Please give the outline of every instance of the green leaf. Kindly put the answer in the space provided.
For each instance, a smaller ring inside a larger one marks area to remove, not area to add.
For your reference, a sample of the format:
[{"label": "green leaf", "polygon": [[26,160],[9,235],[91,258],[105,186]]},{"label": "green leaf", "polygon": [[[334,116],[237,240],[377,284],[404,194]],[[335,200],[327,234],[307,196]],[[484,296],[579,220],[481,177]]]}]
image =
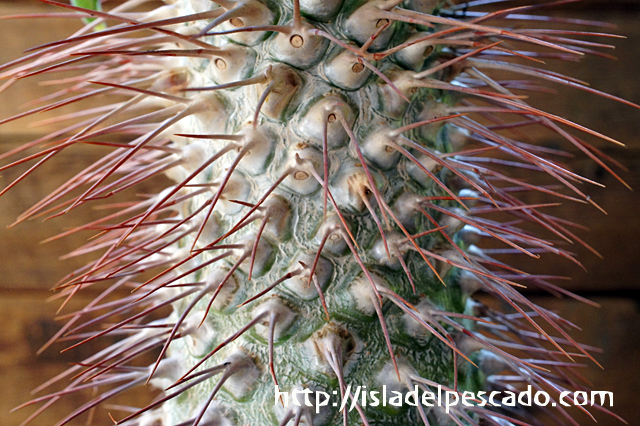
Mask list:
[{"label": "green leaf", "polygon": [[[74,6],[81,7],[87,9],[98,11],[102,11],[101,0],[71,0],[71,4]],[[106,25],[103,23],[95,27],[94,30],[98,31],[106,29]],[[85,23],[89,23],[95,20],[95,18],[84,18],[81,20]]]}]

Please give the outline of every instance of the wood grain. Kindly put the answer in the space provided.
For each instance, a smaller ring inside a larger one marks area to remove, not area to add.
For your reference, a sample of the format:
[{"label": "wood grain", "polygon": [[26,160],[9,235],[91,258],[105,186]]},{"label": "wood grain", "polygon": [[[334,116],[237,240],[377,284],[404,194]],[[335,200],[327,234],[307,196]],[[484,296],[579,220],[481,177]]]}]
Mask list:
[{"label": "wood grain", "polygon": [[[66,230],[97,220],[105,215],[105,210],[94,210],[95,205],[82,206],[78,209],[53,220],[42,222],[43,218],[27,221],[10,228],[5,227],[14,222],[18,215],[39,201],[46,195],[56,189],[75,173],[79,172],[109,151],[101,147],[82,145],[66,149],[10,191],[1,199],[0,220],[0,254],[4,266],[2,288],[41,289],[45,290],[50,288],[62,277],[93,259],[92,255],[71,258],[61,262],[59,258],[86,243],[88,238],[96,234],[96,231],[84,231],[44,244],[39,243]],[[159,186],[168,184],[167,178],[159,177],[158,180],[145,182],[113,198],[114,203],[135,198],[137,194],[156,194]],[[24,172],[24,167],[6,170],[0,179],[3,183],[12,181]],[[31,139],[16,136],[10,142],[0,143],[0,147],[10,150]]]},{"label": "wood grain", "polygon": [[[578,363],[585,364],[587,368],[576,368],[577,372],[582,375],[592,384],[591,388],[595,390],[609,391],[613,393],[613,407],[609,409],[626,420],[630,426],[637,424],[640,419],[637,408],[639,390],[637,379],[640,368],[640,339],[634,338],[640,328],[640,306],[637,301],[624,298],[610,297],[597,297],[593,300],[600,304],[600,308],[588,307],[581,302],[555,299],[548,297],[532,297],[533,302],[556,313],[571,322],[580,325],[581,330],[572,330],[571,334],[578,342],[602,349],[602,353],[594,355],[604,369],[600,369],[591,362],[581,359]],[[597,421],[597,426],[620,426],[622,422],[604,413],[590,409]],[[569,411],[582,426],[596,424],[583,413],[573,410]],[[509,310],[508,305],[492,300],[480,299],[503,310]],[[535,411],[537,416],[544,418],[539,411]],[[543,424],[556,425],[555,421]]]},{"label": "wood grain", "polygon": [[[70,352],[60,353],[68,344],[55,344],[38,357],[35,352],[56,333],[60,324],[54,321],[59,303],[45,303],[43,291],[10,291],[4,290],[0,299],[0,323],[4,325],[0,338],[0,382],[2,389],[0,400],[0,412],[1,424],[9,426],[18,425],[36,410],[41,404],[25,408],[10,414],[11,409],[33,398],[30,392],[47,380],[66,370],[73,363],[79,362],[108,345],[110,338],[102,342],[93,342]],[[41,416],[34,419],[33,426],[51,426],[94,397],[91,391],[62,398]],[[141,407],[149,403],[149,394],[134,391],[113,399],[110,403]],[[64,312],[72,312],[83,307],[91,300],[92,296],[81,293],[72,300]],[[96,425],[109,425],[107,413],[112,412],[115,417],[122,418],[122,411],[101,409],[96,411]],[[51,392],[60,390],[69,383],[68,379],[64,379],[58,384],[36,395],[41,396]],[[69,424],[75,426],[86,424],[87,416],[83,416]],[[151,355],[142,360],[148,364],[154,361],[155,356]]]}]

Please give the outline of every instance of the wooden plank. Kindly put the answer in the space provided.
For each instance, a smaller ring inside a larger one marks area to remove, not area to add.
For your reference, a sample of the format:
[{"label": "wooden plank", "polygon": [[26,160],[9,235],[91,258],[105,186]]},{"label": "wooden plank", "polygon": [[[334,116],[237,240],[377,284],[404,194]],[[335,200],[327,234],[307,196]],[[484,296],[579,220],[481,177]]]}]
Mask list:
[{"label": "wooden plank", "polygon": [[[520,199],[529,204],[538,204],[552,202],[562,202],[560,207],[546,208],[540,211],[589,227],[588,231],[569,227],[568,229],[602,255],[602,259],[598,257],[574,238],[574,244],[568,244],[541,227],[524,224],[521,227],[555,243],[558,248],[577,254],[576,258],[582,263],[584,269],[563,257],[551,254],[543,254],[539,260],[522,254],[514,255],[496,255],[497,259],[531,273],[569,276],[571,281],[557,281],[562,287],[572,291],[602,294],[609,292],[635,290],[640,289],[640,264],[637,260],[637,242],[640,237],[640,222],[637,217],[640,206],[640,199],[609,174],[590,160],[577,156],[568,163],[570,169],[587,178],[603,183],[605,188],[581,184],[580,189],[591,195],[591,199],[607,211],[606,215],[593,206],[552,197],[541,192],[531,192],[519,195]],[[640,188],[640,149],[630,149],[621,161],[631,171],[622,175],[633,188]],[[488,238],[477,245],[488,248],[508,248],[504,244]],[[564,190],[560,192],[571,195],[571,191]],[[554,182],[547,178],[547,183]]]},{"label": "wooden plank", "polygon": [[[39,19],[35,21],[27,19],[18,19],[14,20],[3,20],[0,26],[0,38],[3,42],[3,47],[0,51],[0,65],[21,57],[25,50],[36,45],[43,44],[49,41],[66,38],[72,32],[82,27],[81,22],[69,19]],[[52,87],[44,87],[39,85],[45,80],[44,76],[20,81],[2,93],[2,100],[12,99],[12,102],[0,101],[0,117],[3,119],[26,109],[18,109],[23,104],[59,89]],[[57,8],[33,1],[22,1],[18,2],[4,2],[0,4],[0,15],[4,16],[28,13],[42,13],[58,11]],[[27,129],[28,120],[20,120],[0,126],[0,132],[6,134],[21,134]],[[49,118],[55,116],[55,112],[45,114],[39,114],[38,119]],[[41,133],[53,131],[55,124],[41,128]],[[33,31],[35,26],[46,30]]]},{"label": "wooden plank", "polygon": [[[73,363],[79,362],[103,348],[104,342],[92,342],[71,351],[60,353],[68,344],[55,344],[37,357],[35,352],[58,331],[60,324],[53,320],[60,303],[45,303],[47,291],[21,292],[0,291],[0,321],[3,325],[3,332],[0,336],[0,381],[3,391],[0,400],[0,409],[3,425],[18,425],[34,412],[40,404],[8,414],[11,409],[33,398],[30,391],[56,375],[66,370]],[[51,426],[94,397],[91,392],[86,392],[64,397],[32,422],[31,426]],[[110,403],[141,407],[149,403],[152,396],[143,391],[133,391],[113,399]],[[94,425],[102,425],[106,426],[111,424],[107,415],[110,410],[117,418],[122,418],[122,411],[102,409],[96,410]],[[70,303],[65,312],[72,312],[83,307],[91,300],[91,295],[80,293]],[[60,383],[36,395],[41,396],[53,391],[59,390],[68,383],[68,379],[63,379]],[[82,416],[69,424],[73,426],[86,425],[87,416]],[[144,365],[150,365],[154,360],[156,355],[150,354],[141,360]],[[102,339],[113,344],[113,338]]]},{"label": "wooden plank", "polygon": [[[615,24],[618,28],[608,31],[626,36],[626,39],[592,38],[582,38],[586,40],[614,45],[616,49],[601,49],[602,52],[616,56],[618,60],[613,60],[587,55],[578,63],[549,61],[549,69],[587,82],[591,88],[640,104],[640,82],[637,77],[640,60],[640,29],[637,24],[637,15],[627,15],[615,13],[580,13],[575,17],[586,19],[593,18]],[[581,90],[565,87],[559,84],[551,84],[550,87],[558,90],[558,95],[540,94],[532,94],[529,100],[532,105],[590,128],[625,143],[629,148],[640,146],[640,141],[637,136],[640,129],[640,112],[632,107]],[[590,137],[585,138],[600,147],[615,147],[611,143]],[[625,158],[625,150],[614,150],[615,158]],[[594,28],[586,27],[579,30],[590,31]],[[581,137],[585,134],[579,132],[572,132]],[[567,18],[572,14],[563,13]],[[602,29],[595,31],[607,31]]]},{"label": "wooden plank", "polygon": [[[88,223],[105,215],[105,210],[94,210],[92,206],[82,206],[76,211],[43,223],[42,218],[22,223],[12,228],[5,228],[10,224],[23,212],[62,184],[75,173],[79,172],[110,150],[100,147],[82,145],[64,150],[52,160],[4,195],[0,200],[0,253],[3,277],[0,288],[47,289],[68,273],[82,266],[88,261],[94,259],[93,255],[72,258],[62,262],[57,259],[84,244],[96,231],[85,231],[42,245],[40,242],[68,229]],[[115,202],[132,199],[136,193],[158,193],[158,186],[167,185],[167,178],[161,177],[163,184],[156,181],[145,182],[108,201]],[[20,176],[27,167],[6,170],[1,174],[0,180],[2,187]],[[10,150],[18,146],[23,142],[14,139],[12,143],[0,144]]]},{"label": "wooden plank", "polygon": [[[571,336],[581,343],[601,348],[603,353],[593,355],[604,368],[599,368],[593,363],[581,359],[576,362],[587,364],[586,368],[577,369],[591,384],[590,389],[613,392],[613,412],[627,420],[631,424],[636,424],[638,419],[637,400],[638,391],[637,374],[640,369],[640,341],[637,337],[637,330],[640,330],[640,307],[637,300],[613,297],[593,299],[602,306],[597,309],[576,301],[560,300],[549,297],[535,297],[531,300],[543,307],[551,310],[571,322],[580,326],[581,330],[570,329]],[[597,421],[598,426],[620,426],[620,421],[604,413],[590,409]],[[574,409],[572,414],[581,426],[593,424],[591,419]],[[481,298],[483,302],[507,312],[512,312],[506,303],[496,303],[494,299]],[[552,422],[545,423],[542,413],[537,413],[543,424],[556,424]],[[536,321],[540,324],[544,326],[544,321]],[[549,327],[544,327],[549,331]]]},{"label": "wooden plank", "polygon": [[[22,57],[27,49],[50,42],[67,38],[83,26],[81,19],[71,18],[21,19],[1,20],[0,31],[0,40],[4,41],[0,54],[0,65],[13,61]],[[67,85],[51,84],[51,80],[59,80],[83,75],[76,72],[55,72],[48,74],[36,75],[16,82],[2,92],[2,100],[11,99],[11,102],[0,102],[0,120],[37,108],[70,96],[67,92],[61,97],[54,98],[44,103],[33,103],[32,101],[48,96],[67,88]],[[61,123],[51,122],[39,126],[39,121],[55,118],[62,114],[68,114],[104,105],[105,100],[101,95],[78,103],[63,107],[53,111],[38,113],[30,117],[15,120],[0,126],[0,135],[31,134],[46,134],[58,129]],[[68,10],[35,1],[0,2],[0,16],[27,14],[68,12]],[[151,2],[143,7],[148,8],[153,5],[157,6],[162,2]],[[48,63],[34,69],[40,69],[53,64]],[[5,80],[0,80],[0,88],[4,84]],[[99,86],[92,86],[93,90]],[[107,102],[113,102],[112,98]]]}]

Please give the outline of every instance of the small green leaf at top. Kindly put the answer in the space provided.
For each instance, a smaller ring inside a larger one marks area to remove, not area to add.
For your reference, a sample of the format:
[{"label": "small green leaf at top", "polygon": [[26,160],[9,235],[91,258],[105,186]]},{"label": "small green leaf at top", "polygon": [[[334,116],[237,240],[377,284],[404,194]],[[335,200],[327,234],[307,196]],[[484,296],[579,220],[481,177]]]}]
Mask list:
[{"label": "small green leaf at top", "polygon": [[[98,11],[102,11],[101,0],[71,0],[71,4],[74,6],[81,7],[87,9]],[[100,31],[106,29],[106,24],[102,23],[94,28],[94,31]],[[82,18],[82,21],[87,24],[95,20],[95,18]]]}]

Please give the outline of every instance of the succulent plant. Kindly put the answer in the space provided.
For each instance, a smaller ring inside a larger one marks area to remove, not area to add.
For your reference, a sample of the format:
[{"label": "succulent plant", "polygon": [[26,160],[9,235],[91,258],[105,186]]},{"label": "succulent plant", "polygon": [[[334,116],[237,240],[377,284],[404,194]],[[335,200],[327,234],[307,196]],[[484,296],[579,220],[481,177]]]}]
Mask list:
[{"label": "succulent plant", "polygon": [[[562,200],[595,204],[576,184],[589,181],[564,167],[554,152],[522,137],[529,125],[550,129],[609,170],[597,150],[579,138],[579,131],[619,143],[592,130],[526,104],[526,92],[543,90],[540,81],[558,83],[628,103],[542,67],[544,58],[571,59],[594,52],[571,36],[603,36],[597,32],[511,27],[513,21],[545,18],[534,13],[546,4],[483,12],[484,1],[459,4],[434,0],[173,0],[162,6],[143,0],[129,0],[103,12],[95,2],[65,4],[40,0],[64,8],[60,16],[85,20],[85,27],[68,38],[40,46],[0,69],[9,86],[29,75],[75,72],[77,77],[56,82],[66,87],[40,100],[42,105],[7,121],[100,97],[104,105],[72,114],[58,132],[1,155],[3,159],[41,145],[42,150],[4,165],[2,169],[34,162],[7,190],[67,147],[86,142],[110,147],[112,151],[21,215],[18,220],[66,214],[77,207],[109,198],[163,174],[175,182],[156,194],[107,205],[117,209],[101,219],[59,235],[97,228],[99,234],[71,255],[96,253],[96,258],[55,285],[66,302],[84,287],[101,291],[87,307],[72,314],[52,340],[72,341],[71,349],[106,335],[120,336],[117,342],[45,384],[63,383],[63,390],[39,396],[25,405],[45,403],[28,421],[59,399],[85,390],[100,389],[94,398],[57,424],[64,425],[111,397],[148,384],[164,392],[152,404],[112,414],[119,424],[147,426],[308,424],[433,425],[525,424],[536,420],[519,407],[503,410],[477,400],[468,406],[373,406],[353,393],[357,386],[419,396],[439,388],[462,397],[466,392],[549,390],[557,418],[576,423],[558,400],[560,392],[587,389],[568,363],[577,358],[593,359],[588,348],[570,338],[562,318],[528,300],[518,289],[525,286],[572,296],[545,276],[530,274],[502,262],[482,244],[491,238],[505,247],[495,252],[512,252],[534,257],[550,252],[578,263],[557,241],[584,243],[570,229],[571,222],[544,212],[550,204],[529,204],[517,195],[534,190]],[[322,392],[346,400],[353,410],[340,410],[332,404],[312,408],[275,395],[276,384],[282,392]],[[505,314],[477,300],[478,292],[509,304],[514,312]],[[537,185],[529,176],[548,174],[558,186]],[[157,362],[141,367],[135,361],[154,350]],[[113,302],[109,295],[127,288],[133,293]],[[553,240],[535,236],[534,227],[553,236]]]}]

